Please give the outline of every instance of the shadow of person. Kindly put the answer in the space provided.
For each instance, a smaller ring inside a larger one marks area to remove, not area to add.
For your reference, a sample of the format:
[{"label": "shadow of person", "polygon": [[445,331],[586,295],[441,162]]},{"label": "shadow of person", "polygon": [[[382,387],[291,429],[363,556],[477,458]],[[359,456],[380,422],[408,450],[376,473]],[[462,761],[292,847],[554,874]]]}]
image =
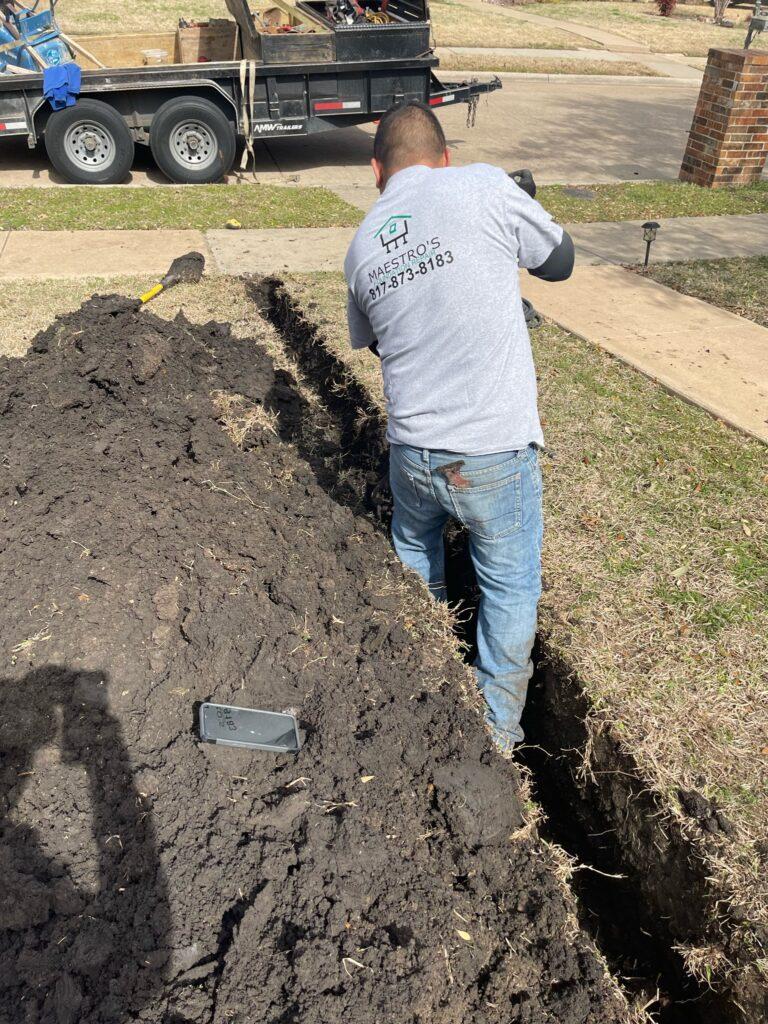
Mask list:
[{"label": "shadow of person", "polygon": [[26,1024],[127,1024],[152,1003],[163,987],[170,943],[170,915],[165,880],[159,858],[151,811],[135,785],[119,722],[109,711],[107,675],[48,664],[23,677],[0,679],[0,1021]]}]

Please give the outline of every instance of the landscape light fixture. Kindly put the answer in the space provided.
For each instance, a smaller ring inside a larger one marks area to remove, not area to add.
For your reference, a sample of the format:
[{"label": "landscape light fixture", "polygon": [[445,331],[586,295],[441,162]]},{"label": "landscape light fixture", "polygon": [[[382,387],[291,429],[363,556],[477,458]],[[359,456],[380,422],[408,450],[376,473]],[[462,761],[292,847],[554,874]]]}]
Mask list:
[{"label": "landscape light fixture", "polygon": [[645,254],[644,267],[648,268],[651,245],[657,236],[657,232],[660,227],[660,223],[649,221],[642,224],[643,234],[643,239],[646,243],[646,250]]}]

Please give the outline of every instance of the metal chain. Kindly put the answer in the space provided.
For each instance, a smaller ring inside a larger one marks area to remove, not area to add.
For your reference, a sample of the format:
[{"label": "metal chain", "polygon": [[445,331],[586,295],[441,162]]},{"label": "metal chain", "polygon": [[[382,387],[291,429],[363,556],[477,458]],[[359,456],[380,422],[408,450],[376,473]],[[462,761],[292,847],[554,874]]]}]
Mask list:
[{"label": "metal chain", "polygon": [[467,111],[466,128],[474,128],[476,119],[477,109],[479,102],[479,94],[470,96],[467,105]]}]

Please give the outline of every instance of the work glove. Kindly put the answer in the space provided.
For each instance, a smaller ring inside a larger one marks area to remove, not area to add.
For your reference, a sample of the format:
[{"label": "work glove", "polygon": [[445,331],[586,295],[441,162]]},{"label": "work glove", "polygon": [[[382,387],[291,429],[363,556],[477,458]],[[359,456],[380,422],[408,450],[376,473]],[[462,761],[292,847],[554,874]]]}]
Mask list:
[{"label": "work glove", "polygon": [[531,171],[526,169],[522,169],[513,172],[509,172],[509,177],[525,192],[532,198],[536,197],[537,188]]}]

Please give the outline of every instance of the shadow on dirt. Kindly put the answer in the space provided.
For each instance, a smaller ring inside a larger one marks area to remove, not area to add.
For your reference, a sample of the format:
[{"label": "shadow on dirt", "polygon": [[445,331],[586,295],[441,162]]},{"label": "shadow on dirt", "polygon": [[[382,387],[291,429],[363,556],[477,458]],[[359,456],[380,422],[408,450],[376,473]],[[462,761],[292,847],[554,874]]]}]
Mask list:
[{"label": "shadow on dirt", "polygon": [[60,665],[46,665],[20,678],[0,679],[0,907],[0,1019],[22,1024],[74,1024],[82,1019],[129,1023],[151,1002],[162,984],[171,923],[164,875],[160,863],[151,812],[135,785],[120,726],[109,710],[108,678],[105,673],[76,671]]}]

